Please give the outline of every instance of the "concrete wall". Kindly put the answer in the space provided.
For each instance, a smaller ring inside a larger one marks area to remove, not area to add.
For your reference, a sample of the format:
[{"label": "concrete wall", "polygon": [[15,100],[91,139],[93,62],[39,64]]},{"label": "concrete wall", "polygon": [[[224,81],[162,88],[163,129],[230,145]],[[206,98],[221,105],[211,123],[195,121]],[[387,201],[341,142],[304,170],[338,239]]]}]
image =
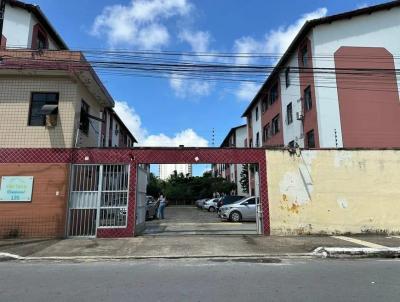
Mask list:
[{"label": "concrete wall", "polygon": [[0,164],[0,182],[2,176],[33,176],[33,193],[31,202],[0,202],[0,238],[5,238],[11,235],[25,238],[42,237],[63,237],[65,230],[69,175],[68,170],[68,164],[25,164]]},{"label": "concrete wall", "polygon": [[[27,147],[34,148],[52,147],[59,148],[68,148],[73,147],[75,112],[75,106],[77,99],[77,86],[73,81],[66,77],[54,77],[0,76],[0,148],[7,148]],[[32,92],[59,92],[59,111],[57,125],[53,128],[48,128],[44,126],[28,126],[29,111]]]},{"label": "concrete wall", "polygon": [[31,14],[27,11],[21,8],[13,7],[7,4],[5,10],[5,15],[3,29],[3,34],[7,39],[7,47],[12,48],[30,48],[32,39],[32,19]]},{"label": "concrete wall", "polygon": [[[101,112],[104,108],[100,106],[93,96],[83,85],[79,84],[77,92],[78,94],[76,100],[75,119],[76,123],[75,128],[79,127],[81,106],[81,101],[84,100],[89,106],[89,114],[96,117],[101,118]],[[86,134],[81,131],[79,133],[78,142],[77,147],[100,147],[101,127],[101,122],[97,121],[93,119],[90,119],[90,122],[88,134]]]},{"label": "concrete wall", "polygon": [[[7,4],[5,11],[5,17],[4,21],[3,34],[7,39],[7,48],[31,48],[32,44],[32,40],[33,28],[39,22],[35,16],[26,10],[18,7],[13,7]],[[50,35],[48,35],[48,45],[50,50],[58,50],[60,46],[58,46]]]},{"label": "concrete wall", "polygon": [[400,211],[400,151],[386,150],[354,150],[350,151],[336,150],[314,150],[302,151],[298,154],[291,154],[284,150],[267,150],[267,174],[271,232],[272,235],[304,234],[371,233],[383,232],[392,233],[400,233],[400,223],[398,215]]}]

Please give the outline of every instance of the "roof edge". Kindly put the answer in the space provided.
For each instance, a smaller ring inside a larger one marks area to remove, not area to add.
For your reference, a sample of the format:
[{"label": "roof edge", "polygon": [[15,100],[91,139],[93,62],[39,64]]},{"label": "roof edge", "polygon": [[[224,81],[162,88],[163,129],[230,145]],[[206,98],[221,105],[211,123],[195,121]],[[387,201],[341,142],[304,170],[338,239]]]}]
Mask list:
[{"label": "roof edge", "polygon": [[273,81],[275,76],[279,72],[282,65],[286,63],[293,51],[313,27],[320,25],[330,23],[335,21],[363,15],[368,14],[379,11],[385,10],[389,10],[392,8],[400,6],[400,0],[396,0],[394,1],[388,2],[376,5],[345,12],[328,16],[322,18],[309,20],[305,22],[303,26],[298,33],[291,43],[274,68],[262,85],[244,112],[241,117],[246,117],[248,113],[253,107],[257,100],[262,90],[269,84]]},{"label": "roof edge", "polygon": [[69,50],[68,46],[67,45],[50,22],[46,16],[41,9],[40,6],[26,3],[23,2],[18,0],[6,0],[6,3],[13,7],[19,7],[19,8],[27,10],[29,12],[34,14],[40,23],[44,26],[46,30],[55,41],[60,47],[61,50]]}]

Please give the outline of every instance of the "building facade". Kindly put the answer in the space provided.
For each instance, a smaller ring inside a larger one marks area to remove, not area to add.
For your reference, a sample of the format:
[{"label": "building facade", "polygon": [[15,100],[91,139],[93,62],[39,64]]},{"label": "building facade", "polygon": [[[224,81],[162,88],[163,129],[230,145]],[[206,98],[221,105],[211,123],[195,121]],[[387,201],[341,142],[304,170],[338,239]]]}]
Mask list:
[{"label": "building facade", "polygon": [[185,176],[192,176],[192,164],[160,164],[159,167],[159,178],[163,180],[167,180],[172,175],[176,172],[178,175],[182,174]]},{"label": "building facade", "polygon": [[[212,164],[213,175],[222,177],[236,184],[236,189],[234,193],[238,195],[242,195],[244,196],[248,195],[249,189],[244,190],[240,182],[242,172],[244,168],[248,168],[248,165],[238,164]],[[242,125],[231,129],[228,134],[223,141],[220,147],[223,148],[242,148],[246,147],[247,137],[247,125]]]},{"label": "building facade", "polygon": [[400,147],[400,121],[397,117],[400,113],[399,91],[400,87],[400,77],[396,71],[400,66],[400,44],[398,39],[393,39],[400,34],[400,1],[374,6],[306,22],[303,27],[242,116],[247,118],[249,147],[264,146],[296,146],[308,148],[369,148]]},{"label": "building facade", "polygon": [[132,147],[136,140],[113,110],[114,101],[81,51],[69,51],[67,46],[49,22],[38,6],[28,4],[18,1],[6,0],[2,30],[2,42],[0,52],[0,147],[7,148],[30,148],[35,147],[48,148],[95,147]]}]

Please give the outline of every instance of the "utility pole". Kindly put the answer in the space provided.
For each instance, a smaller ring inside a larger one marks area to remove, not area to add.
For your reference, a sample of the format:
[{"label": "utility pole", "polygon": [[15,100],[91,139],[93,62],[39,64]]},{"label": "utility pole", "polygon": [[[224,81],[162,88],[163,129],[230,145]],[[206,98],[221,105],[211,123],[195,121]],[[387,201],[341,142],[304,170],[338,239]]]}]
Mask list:
[{"label": "utility pole", "polygon": [[215,128],[212,128],[212,147],[216,146],[215,145]]},{"label": "utility pole", "polygon": [[5,5],[6,0],[0,0],[0,42],[1,44],[1,40],[3,32],[3,27],[5,11]]}]

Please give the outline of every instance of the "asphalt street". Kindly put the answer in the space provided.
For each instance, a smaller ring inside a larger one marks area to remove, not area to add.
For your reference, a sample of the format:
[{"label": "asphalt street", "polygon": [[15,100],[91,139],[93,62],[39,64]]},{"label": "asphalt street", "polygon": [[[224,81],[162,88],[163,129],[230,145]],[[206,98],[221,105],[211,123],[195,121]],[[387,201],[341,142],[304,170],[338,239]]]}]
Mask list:
[{"label": "asphalt street", "polygon": [[244,301],[248,302],[255,301],[328,301],[399,301],[400,293],[400,260],[288,260],[268,259],[262,263],[247,259],[233,261],[219,260],[197,260],[199,259],[120,262],[65,263],[33,262],[29,263],[4,262],[0,264],[0,302],[10,302],[27,301],[31,302],[54,301],[175,301],[216,301],[220,302]]}]

